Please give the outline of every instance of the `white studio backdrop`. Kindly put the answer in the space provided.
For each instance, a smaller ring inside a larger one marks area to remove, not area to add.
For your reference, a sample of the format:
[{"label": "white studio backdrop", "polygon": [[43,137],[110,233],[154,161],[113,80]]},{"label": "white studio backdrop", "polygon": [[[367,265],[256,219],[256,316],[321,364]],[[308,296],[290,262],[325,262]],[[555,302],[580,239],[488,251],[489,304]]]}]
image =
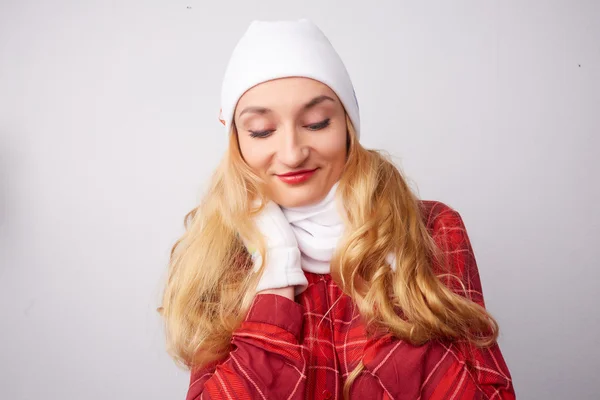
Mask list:
[{"label": "white studio backdrop", "polygon": [[459,211],[466,224],[479,265],[487,307],[501,324],[500,344],[520,399],[600,399],[596,376],[600,368],[600,314],[597,309],[600,272],[600,178],[600,1],[301,1],[131,1],[0,1],[0,400],[53,399],[184,399],[189,375],[176,367],[165,352],[163,330],[157,312],[171,246],[183,231],[183,217],[196,203],[227,143],[218,119],[220,82],[231,50],[252,19],[312,19],[323,29],[343,58],[354,82],[362,116],[362,144],[391,152],[421,198],[442,201]]}]

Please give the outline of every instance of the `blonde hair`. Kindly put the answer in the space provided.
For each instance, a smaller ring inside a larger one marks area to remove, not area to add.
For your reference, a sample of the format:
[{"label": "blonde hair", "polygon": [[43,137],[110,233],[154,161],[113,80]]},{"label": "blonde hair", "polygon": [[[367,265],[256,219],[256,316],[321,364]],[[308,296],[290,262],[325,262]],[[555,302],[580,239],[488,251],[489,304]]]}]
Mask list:
[{"label": "blonde hair", "polygon": [[[336,195],[343,199],[347,229],[331,262],[331,276],[338,286],[354,301],[369,330],[388,332],[417,346],[433,339],[464,340],[481,347],[489,346],[497,340],[498,326],[495,320],[482,306],[454,292],[444,285],[434,271],[434,262],[447,267],[448,261],[429,233],[423,219],[419,201],[389,158],[374,150],[367,150],[357,141],[351,121],[346,117],[348,132],[348,152],[346,165]],[[254,197],[264,198],[263,182],[245,163],[240,152],[235,127],[233,125],[228,150],[214,175],[208,191],[200,204],[184,217],[185,232],[172,248],[167,282],[159,311],[165,320],[167,351],[176,361],[190,368],[201,366],[227,355],[232,333],[241,323],[251,303],[259,275],[251,272],[251,259],[239,237],[262,237],[252,222],[251,201]],[[349,376],[344,387],[344,397],[348,397],[350,386],[365,366],[361,362]],[[396,256],[396,271],[392,272],[385,258],[391,251]],[[264,259],[264,242],[260,241],[258,247]]]}]

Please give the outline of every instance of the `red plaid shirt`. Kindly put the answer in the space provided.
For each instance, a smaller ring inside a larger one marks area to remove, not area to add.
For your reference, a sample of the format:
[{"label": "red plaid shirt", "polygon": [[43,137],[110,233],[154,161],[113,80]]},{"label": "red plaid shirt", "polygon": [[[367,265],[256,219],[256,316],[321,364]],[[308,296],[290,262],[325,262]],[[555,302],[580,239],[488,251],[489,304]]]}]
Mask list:
[{"label": "red plaid shirt", "polygon": [[[261,294],[257,295],[241,327],[234,332],[231,343],[232,349],[227,358],[216,364],[192,371],[187,399],[342,399],[342,388],[347,377],[362,358],[365,368],[352,385],[350,395],[352,399],[450,400],[455,399],[515,399],[511,377],[498,345],[483,349],[466,344],[432,340],[421,346],[414,346],[389,334],[376,337],[368,336],[353,301],[333,282],[329,274],[322,275],[306,273],[309,284],[307,290],[297,296],[295,301],[273,294]],[[459,213],[441,202],[422,201],[427,226],[436,242],[450,257],[453,273],[460,278],[465,287],[449,277],[441,277],[442,281],[453,290],[484,306],[481,285],[475,258],[463,221]]]}]

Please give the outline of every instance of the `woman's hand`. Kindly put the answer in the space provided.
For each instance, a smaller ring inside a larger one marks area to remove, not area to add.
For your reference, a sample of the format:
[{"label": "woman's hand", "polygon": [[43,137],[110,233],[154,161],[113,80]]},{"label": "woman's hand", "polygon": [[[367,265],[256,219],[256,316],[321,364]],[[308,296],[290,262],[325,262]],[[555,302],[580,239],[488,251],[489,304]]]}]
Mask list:
[{"label": "woman's hand", "polygon": [[[259,230],[264,237],[266,246],[266,265],[256,289],[258,293],[263,291],[277,289],[275,294],[283,295],[293,300],[295,294],[299,294],[306,289],[308,282],[301,267],[301,257],[297,242],[293,231],[279,206],[271,200],[255,218],[255,222]],[[254,271],[258,271],[263,261],[258,253],[254,251]],[[290,288],[284,291],[279,289]]]}]

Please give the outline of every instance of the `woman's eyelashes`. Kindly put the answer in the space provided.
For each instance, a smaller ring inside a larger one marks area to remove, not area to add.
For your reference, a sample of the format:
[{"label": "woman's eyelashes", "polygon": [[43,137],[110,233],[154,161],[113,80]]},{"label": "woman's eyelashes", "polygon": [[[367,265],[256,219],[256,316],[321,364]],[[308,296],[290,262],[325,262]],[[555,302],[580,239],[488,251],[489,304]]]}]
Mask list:
[{"label": "woman's eyelashes", "polygon": [[[312,131],[315,131],[323,129],[330,125],[330,118],[329,118],[317,123],[304,126],[306,128]],[[251,137],[256,138],[264,138],[270,136],[274,131],[275,130],[271,130],[255,131],[249,130],[250,134]]]},{"label": "woman's eyelashes", "polygon": [[328,118],[318,123],[309,125],[307,126],[306,127],[311,130],[318,130],[326,128],[329,124],[330,122],[330,118]]},{"label": "woman's eyelashes", "polygon": [[264,138],[270,135],[273,131],[271,130],[266,130],[264,131],[248,131],[250,132],[250,136],[254,138]]}]

